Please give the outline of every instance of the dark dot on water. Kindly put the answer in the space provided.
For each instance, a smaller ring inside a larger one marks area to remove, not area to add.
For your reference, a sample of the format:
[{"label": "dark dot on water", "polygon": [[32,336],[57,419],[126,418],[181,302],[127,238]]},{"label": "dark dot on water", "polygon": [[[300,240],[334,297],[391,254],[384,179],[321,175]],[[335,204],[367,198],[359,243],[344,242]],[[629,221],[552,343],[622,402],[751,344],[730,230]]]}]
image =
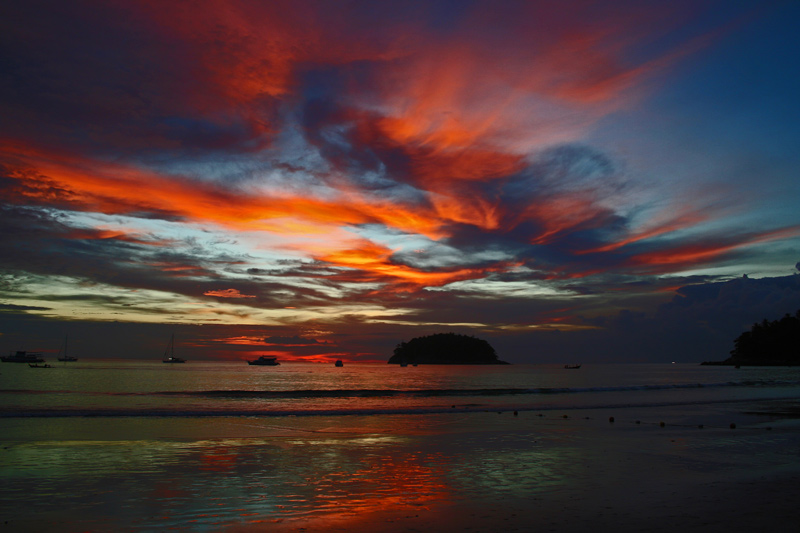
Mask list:
[{"label": "dark dot on water", "polygon": [[663,421],[659,423],[660,427],[665,427],[665,423]]},{"label": "dark dot on water", "polygon": [[609,417],[609,423],[614,423],[615,419],[613,416],[611,417]]},{"label": "dark dot on water", "polygon": [[703,426],[705,425],[702,424],[698,425],[698,427],[699,429],[703,429],[705,427]]},{"label": "dark dot on water", "polygon": [[736,424],[735,423],[731,423],[730,425],[730,429],[734,429],[736,428]]},{"label": "dark dot on water", "polygon": [[513,414],[514,416],[518,416],[518,411],[514,411]]},{"label": "dark dot on water", "polygon": [[566,415],[563,415],[563,418],[566,419],[568,418],[568,415],[564,414]]},{"label": "dark dot on water", "polygon": [[635,423],[636,424],[641,424],[641,421],[640,420],[636,420]]}]

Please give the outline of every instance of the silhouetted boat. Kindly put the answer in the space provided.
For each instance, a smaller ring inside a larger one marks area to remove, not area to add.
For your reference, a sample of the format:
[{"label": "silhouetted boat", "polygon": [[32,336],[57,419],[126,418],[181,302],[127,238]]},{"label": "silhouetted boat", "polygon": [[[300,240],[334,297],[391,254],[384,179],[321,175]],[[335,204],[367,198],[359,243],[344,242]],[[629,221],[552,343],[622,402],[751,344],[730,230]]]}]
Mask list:
[{"label": "silhouetted boat", "polygon": [[165,359],[161,362],[166,363],[185,363],[187,360],[174,356],[174,334],[173,334],[166,350],[165,351]]},{"label": "silhouetted boat", "polygon": [[51,368],[51,365],[44,363],[46,364],[41,365],[37,363],[29,363],[29,367],[34,368]]},{"label": "silhouetted boat", "polygon": [[342,360],[338,360],[335,362],[335,366],[338,367],[343,367],[343,362]]},{"label": "silhouetted boat", "polygon": [[67,354],[67,344],[68,338],[65,334],[65,339],[62,350],[60,348],[59,354],[57,358],[58,361],[67,362],[76,362],[78,359],[74,357]]},{"label": "silhouetted boat", "polygon": [[41,356],[41,352],[37,352],[17,351],[14,355],[2,356],[0,359],[3,362],[26,363],[40,363],[45,361]]},{"label": "silhouetted boat", "polygon": [[281,364],[277,362],[276,357],[260,356],[257,360],[248,361],[248,365],[267,366],[278,366]]},{"label": "silhouetted boat", "polygon": [[563,367],[566,369],[579,369],[581,368],[581,364],[568,364]]}]

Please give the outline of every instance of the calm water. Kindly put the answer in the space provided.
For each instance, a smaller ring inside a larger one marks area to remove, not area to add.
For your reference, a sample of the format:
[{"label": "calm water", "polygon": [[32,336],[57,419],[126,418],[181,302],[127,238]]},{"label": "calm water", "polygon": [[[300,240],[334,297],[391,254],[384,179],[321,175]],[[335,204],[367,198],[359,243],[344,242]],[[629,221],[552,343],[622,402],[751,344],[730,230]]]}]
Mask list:
[{"label": "calm water", "polygon": [[[475,367],[407,367],[379,364],[249,366],[244,363],[190,362],[184,365],[123,361],[79,361],[37,370],[21,364],[0,364],[0,519],[8,531],[233,531],[304,527],[325,532],[332,529],[371,531],[376,524],[384,531],[426,530],[426,524],[452,505],[510,510],[520,517],[532,504],[541,506],[539,513],[558,513],[559,505],[598,505],[599,513],[618,501],[604,502],[609,476],[633,495],[650,493],[682,476],[689,487],[715,482],[720,471],[728,478],[740,467],[765,472],[798,464],[798,427],[765,428],[776,420],[747,413],[752,406],[793,405],[800,399],[800,369],[703,367],[692,365],[586,365],[578,371],[543,365]],[[362,527],[360,521],[389,509],[404,510],[407,526],[381,519]],[[640,470],[649,472],[646,478],[630,477]],[[726,426],[734,420],[740,428],[733,432]]]},{"label": "calm water", "polygon": [[694,365],[589,365],[575,371],[548,365],[475,366],[424,366],[403,368],[385,364],[350,364],[338,369],[332,365],[285,363],[277,367],[255,367],[241,363],[197,362],[170,366],[157,362],[83,362],[54,364],[52,369],[35,369],[23,364],[4,363],[0,369],[0,417],[85,416],[262,416],[423,413],[457,410],[540,410],[699,404],[752,399],[794,397],[800,395],[800,368],[756,368],[706,367]]}]

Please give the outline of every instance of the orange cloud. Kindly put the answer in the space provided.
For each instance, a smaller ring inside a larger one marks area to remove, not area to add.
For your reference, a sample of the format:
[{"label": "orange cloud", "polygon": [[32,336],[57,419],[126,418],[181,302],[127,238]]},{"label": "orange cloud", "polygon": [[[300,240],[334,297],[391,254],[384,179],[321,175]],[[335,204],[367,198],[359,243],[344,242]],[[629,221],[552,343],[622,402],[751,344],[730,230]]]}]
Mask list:
[{"label": "orange cloud", "polygon": [[392,250],[384,246],[366,240],[357,242],[354,248],[334,250],[324,255],[316,256],[315,259],[343,267],[354,269],[363,273],[358,281],[387,282],[395,286],[395,290],[402,292],[425,286],[440,286],[457,281],[480,278],[490,272],[508,269],[511,265],[499,264],[489,268],[464,268],[434,271],[425,271],[391,261]]},{"label": "orange cloud", "polygon": [[680,265],[693,265],[702,264],[731,251],[760,243],[792,237],[800,235],[800,226],[792,226],[785,228],[746,236],[734,242],[693,244],[677,246],[666,250],[659,250],[634,256],[628,262],[632,265],[646,265],[656,267],[660,267]]},{"label": "orange cloud", "polygon": [[575,252],[579,254],[597,253],[612,251],[623,247],[629,244],[697,225],[709,219],[710,215],[708,213],[692,212],[688,212],[678,216],[657,224],[649,228],[633,234],[622,240],[610,243],[606,245],[590,249]]},{"label": "orange cloud", "polygon": [[150,246],[164,247],[172,243],[168,241],[149,239],[145,238],[133,233],[129,233],[119,230],[113,230],[99,228],[95,229],[74,229],[63,235],[67,238],[81,240],[114,240]]},{"label": "orange cloud", "polygon": [[242,298],[255,298],[255,295],[249,295],[241,294],[239,290],[231,288],[230,289],[210,291],[207,291],[203,293],[206,296],[211,296],[223,298],[231,298],[235,299]]}]

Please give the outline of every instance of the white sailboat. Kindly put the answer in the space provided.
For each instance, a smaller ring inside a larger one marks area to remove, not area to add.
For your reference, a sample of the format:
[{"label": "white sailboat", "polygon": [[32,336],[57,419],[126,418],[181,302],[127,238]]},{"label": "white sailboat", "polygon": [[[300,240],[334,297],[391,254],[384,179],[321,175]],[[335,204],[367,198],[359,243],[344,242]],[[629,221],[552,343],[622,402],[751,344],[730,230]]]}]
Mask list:
[{"label": "white sailboat", "polygon": [[68,337],[69,336],[65,335],[65,340],[63,345],[59,352],[57,357],[58,361],[67,362],[75,362],[79,360],[75,357],[68,355],[67,350],[68,341]]},{"label": "white sailboat", "polygon": [[164,363],[185,363],[187,360],[174,356],[174,334],[173,334],[169,343],[165,351],[164,357],[166,357],[161,361]]}]

